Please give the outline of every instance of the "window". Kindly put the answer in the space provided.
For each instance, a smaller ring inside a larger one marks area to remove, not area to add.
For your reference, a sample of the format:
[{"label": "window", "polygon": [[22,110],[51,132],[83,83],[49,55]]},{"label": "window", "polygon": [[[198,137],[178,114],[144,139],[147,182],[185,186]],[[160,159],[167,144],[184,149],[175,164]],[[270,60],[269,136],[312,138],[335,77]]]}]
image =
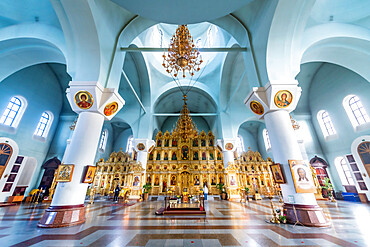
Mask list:
[{"label": "window", "polygon": [[354,185],[354,181],[351,174],[350,170],[344,157],[337,157],[335,160],[335,164],[340,177],[341,181],[343,185]]},{"label": "window", "polygon": [[242,136],[238,136],[237,143],[236,142],[237,146],[237,151],[239,154],[239,155],[246,150],[244,148],[243,140]]},{"label": "window", "polygon": [[363,125],[370,122],[370,119],[368,115],[359,98],[355,95],[349,95],[343,99],[343,105],[350,120],[352,125],[355,129],[356,131],[358,126]]},{"label": "window", "polygon": [[334,128],[333,124],[329,115],[327,111],[323,110],[322,110],[318,112],[317,118],[324,136],[326,138],[330,136],[336,136],[336,132]]},{"label": "window", "polygon": [[163,32],[161,28],[157,25],[155,25],[153,30],[151,34],[151,40],[150,42],[154,45],[156,45],[162,48],[164,44],[163,43]]},{"label": "window", "polygon": [[41,137],[46,138],[50,129],[51,124],[53,119],[53,114],[50,112],[43,112],[39,122],[35,131],[34,135],[37,136]]},{"label": "window", "polygon": [[202,44],[202,42],[201,38],[198,38],[195,43],[196,48],[201,48]]},{"label": "window", "polygon": [[0,119],[0,124],[16,128],[18,125],[27,105],[26,101],[23,97],[17,96],[13,97],[12,97],[7,106],[7,107],[2,115]]},{"label": "window", "polygon": [[263,132],[263,137],[265,145],[266,150],[268,153],[271,149],[271,144],[269,136],[267,129],[264,129]]},{"label": "window", "polygon": [[108,137],[108,131],[105,129],[106,130],[102,130],[104,131],[102,132],[100,141],[99,146],[99,151],[101,152],[105,152],[106,145]]},{"label": "window", "polygon": [[207,40],[206,40],[208,47],[214,47],[215,43],[216,43],[214,38],[218,36],[218,29],[215,25],[211,25],[207,31]]},{"label": "window", "polygon": [[133,148],[133,136],[130,136],[128,139],[128,141],[126,151],[127,153],[131,153]]}]

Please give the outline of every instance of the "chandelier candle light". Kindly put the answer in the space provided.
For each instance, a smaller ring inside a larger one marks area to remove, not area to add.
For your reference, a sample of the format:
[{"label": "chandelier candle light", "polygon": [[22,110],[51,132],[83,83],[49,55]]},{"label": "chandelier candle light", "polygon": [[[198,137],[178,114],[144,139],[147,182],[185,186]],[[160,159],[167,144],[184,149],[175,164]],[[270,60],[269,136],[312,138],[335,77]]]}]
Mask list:
[{"label": "chandelier candle light", "polygon": [[191,36],[189,30],[186,25],[179,25],[175,33],[171,39],[169,48],[168,49],[168,55],[164,54],[163,57],[164,59],[162,64],[168,73],[173,74],[174,78],[178,76],[179,72],[183,71],[183,78],[185,78],[185,71],[187,70],[192,77],[195,71],[200,71],[200,66],[203,61],[198,50],[196,49]]}]

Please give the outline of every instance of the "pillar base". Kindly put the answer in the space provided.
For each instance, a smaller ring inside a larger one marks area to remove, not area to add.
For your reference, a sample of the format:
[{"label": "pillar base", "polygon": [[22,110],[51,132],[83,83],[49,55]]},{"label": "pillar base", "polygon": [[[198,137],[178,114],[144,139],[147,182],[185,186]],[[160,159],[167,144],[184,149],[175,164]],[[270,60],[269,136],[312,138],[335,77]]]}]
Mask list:
[{"label": "pillar base", "polygon": [[297,220],[305,226],[316,227],[326,227],[330,225],[330,223],[323,212],[322,208],[317,205],[310,205],[292,204],[284,203],[283,207],[283,211],[286,216],[287,222],[288,223],[293,224],[297,223]]},{"label": "pillar base", "polygon": [[43,216],[37,225],[38,227],[45,228],[52,228],[65,227],[77,225],[84,223],[86,221],[85,214],[85,207],[83,203],[79,205],[56,206],[50,206],[45,212]]}]

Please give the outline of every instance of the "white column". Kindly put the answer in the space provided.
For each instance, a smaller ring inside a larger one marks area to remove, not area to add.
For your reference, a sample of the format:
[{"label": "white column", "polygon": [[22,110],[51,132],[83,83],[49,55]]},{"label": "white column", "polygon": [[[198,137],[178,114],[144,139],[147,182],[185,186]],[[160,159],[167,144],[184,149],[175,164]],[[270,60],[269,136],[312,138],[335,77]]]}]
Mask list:
[{"label": "white column", "polygon": [[223,160],[225,169],[227,167],[229,162],[233,163],[234,161],[234,156],[233,151],[224,150],[223,153]]},{"label": "white column", "polygon": [[142,168],[146,170],[147,162],[147,158],[148,152],[146,151],[138,151],[137,157],[137,161],[141,163],[142,167]]},{"label": "white column", "polygon": [[75,165],[71,182],[64,183],[59,181],[52,201],[51,206],[76,205],[84,204],[85,196],[88,184],[81,183],[81,179],[84,168],[87,165],[93,165],[96,152],[104,120],[104,116],[102,114],[93,112],[81,112],[80,114],[69,146],[66,150],[62,163],[67,164],[73,164]]},{"label": "white column", "polygon": [[234,152],[236,149],[236,144],[235,139],[231,138],[223,138],[225,139],[221,139],[217,140],[217,146],[218,146],[222,149],[223,155],[224,168],[226,168],[228,166],[229,162],[234,163]]},{"label": "white column", "polygon": [[140,162],[144,171],[144,175],[145,181],[143,181],[143,184],[146,183],[146,169],[148,157],[148,152],[152,150],[154,147],[155,143],[153,140],[147,139],[135,139],[134,141],[133,139],[134,148],[137,153],[137,162]]},{"label": "white column", "polygon": [[280,185],[281,187],[285,203],[309,205],[317,205],[315,197],[313,193],[296,193],[292,176],[288,162],[288,160],[303,160],[302,156],[290,118],[288,111],[282,110],[277,110],[266,113],[264,117],[266,125],[269,135],[275,162],[280,163],[283,167],[286,175],[287,183]]}]

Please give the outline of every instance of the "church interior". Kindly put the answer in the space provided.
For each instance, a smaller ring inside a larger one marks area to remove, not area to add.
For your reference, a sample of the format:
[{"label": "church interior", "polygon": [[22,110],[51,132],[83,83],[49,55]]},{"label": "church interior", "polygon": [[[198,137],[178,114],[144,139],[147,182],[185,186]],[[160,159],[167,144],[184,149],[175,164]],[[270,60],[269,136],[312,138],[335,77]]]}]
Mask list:
[{"label": "church interior", "polygon": [[205,0],[201,1],[139,0],[1,0],[0,5],[0,160],[0,239],[2,246],[370,246],[369,224],[370,216],[370,0]]}]

